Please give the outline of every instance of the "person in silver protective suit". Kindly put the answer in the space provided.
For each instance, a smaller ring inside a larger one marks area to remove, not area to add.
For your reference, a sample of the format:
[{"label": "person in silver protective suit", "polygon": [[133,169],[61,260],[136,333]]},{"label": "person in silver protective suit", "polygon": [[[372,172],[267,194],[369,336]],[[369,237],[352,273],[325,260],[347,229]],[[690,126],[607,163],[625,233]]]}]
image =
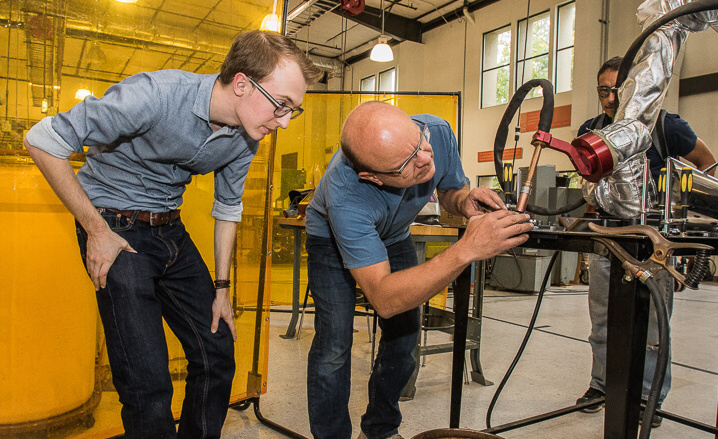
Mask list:
[{"label": "person in silver protective suit", "polygon": [[[608,292],[610,269],[610,261],[604,257],[592,254],[589,258],[589,311],[592,327],[589,339],[591,345],[593,358],[590,387],[580,399],[576,403],[582,403],[605,395]],[[645,153],[650,162],[651,175],[656,184],[661,169],[666,163],[667,157],[680,157],[693,163],[697,169],[702,170],[716,162],[707,146],[679,116],[662,110],[652,133],[653,144]],[[597,92],[604,113],[587,121],[579,128],[578,135],[582,135],[590,130],[603,128],[612,122],[618,106],[616,82],[619,68],[623,57],[614,57],[605,62],[599,70],[597,77]],[[657,357],[658,333],[653,309],[650,316],[642,393],[642,399],[647,399],[655,369]],[[659,280],[670,315],[672,310],[673,296],[673,281],[664,271]],[[663,402],[671,386],[670,361],[666,371],[666,376],[659,397],[659,405]],[[601,403],[582,410],[586,412],[595,412],[601,409]],[[660,425],[662,418],[655,416],[652,424],[655,428]]]}]

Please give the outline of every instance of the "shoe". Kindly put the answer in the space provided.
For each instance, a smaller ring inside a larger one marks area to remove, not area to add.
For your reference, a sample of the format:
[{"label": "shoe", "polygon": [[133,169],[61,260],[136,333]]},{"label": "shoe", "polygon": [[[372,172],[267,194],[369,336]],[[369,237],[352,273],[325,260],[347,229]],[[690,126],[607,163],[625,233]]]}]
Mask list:
[{"label": "shoe", "polygon": [[[662,423],[663,418],[660,416],[654,413],[651,423],[652,428],[657,428],[658,426],[659,428]],[[645,409],[645,405],[641,405],[640,411],[639,414],[639,424],[643,424],[642,423],[644,416]],[[661,405],[657,405],[657,410],[661,409]]]},{"label": "shoe", "polygon": [[[576,404],[586,403],[587,402],[601,397],[605,397],[605,393],[595,388],[589,387],[589,389],[585,392],[583,396],[577,399]],[[582,412],[587,413],[592,413],[600,411],[604,405],[604,403],[599,403],[594,405],[589,406],[581,410]]]}]

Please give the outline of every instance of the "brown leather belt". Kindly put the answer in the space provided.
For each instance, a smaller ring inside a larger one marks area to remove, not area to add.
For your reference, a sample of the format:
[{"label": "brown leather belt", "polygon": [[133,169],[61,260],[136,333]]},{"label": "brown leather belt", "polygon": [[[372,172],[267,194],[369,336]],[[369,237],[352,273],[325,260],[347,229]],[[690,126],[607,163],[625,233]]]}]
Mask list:
[{"label": "brown leather belt", "polygon": [[123,210],[107,208],[106,210],[116,213],[131,219],[136,214],[136,219],[140,221],[147,222],[152,226],[158,226],[165,225],[179,218],[180,216],[180,209],[170,211],[162,212],[137,211],[135,210]]}]

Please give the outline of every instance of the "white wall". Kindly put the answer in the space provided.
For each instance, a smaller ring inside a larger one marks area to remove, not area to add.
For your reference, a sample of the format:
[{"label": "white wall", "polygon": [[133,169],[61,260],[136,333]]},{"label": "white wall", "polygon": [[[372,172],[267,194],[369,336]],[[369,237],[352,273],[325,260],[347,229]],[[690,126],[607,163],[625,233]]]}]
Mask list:
[{"label": "white wall", "polygon": [[[397,67],[398,87],[399,91],[452,92],[461,91],[463,107],[462,124],[463,133],[462,160],[466,174],[475,185],[477,175],[489,175],[494,173],[494,163],[477,163],[478,151],[492,151],[497,128],[507,105],[480,109],[480,85],[481,55],[483,34],[511,23],[515,39],[517,21],[526,16],[527,0],[503,0],[473,13],[475,26],[465,20],[456,20],[424,34],[422,44],[406,42],[394,47],[395,60],[390,63],[376,63],[367,59],[355,64],[347,72],[346,87],[358,91],[360,79],[391,67]],[[582,122],[601,112],[595,89],[597,71],[603,61],[601,41],[605,26],[600,22],[604,2],[596,0],[577,0],[573,91],[555,94],[555,106],[572,105],[571,127],[552,129],[551,135],[570,143]],[[717,92],[683,98],[678,102],[678,77],[686,78],[718,71],[718,57],[713,55],[718,47],[718,35],[712,29],[701,33],[691,34],[685,47],[683,63],[679,60],[672,84],[666,99],[666,108],[680,113],[718,157],[718,128],[715,123],[718,106]],[[623,55],[640,32],[635,13],[641,0],[609,1],[606,52],[608,57]],[[556,164],[558,170],[571,170],[573,166],[563,154],[545,149],[541,156],[541,163]],[[552,27],[555,23],[556,6],[564,2],[559,0],[531,0],[530,15],[551,9]],[[515,166],[528,166],[534,149],[530,144],[531,133],[523,133],[517,146],[523,149],[523,157]],[[525,100],[521,112],[540,110],[542,99]],[[513,148],[513,127],[517,121],[514,117],[506,147]]]}]

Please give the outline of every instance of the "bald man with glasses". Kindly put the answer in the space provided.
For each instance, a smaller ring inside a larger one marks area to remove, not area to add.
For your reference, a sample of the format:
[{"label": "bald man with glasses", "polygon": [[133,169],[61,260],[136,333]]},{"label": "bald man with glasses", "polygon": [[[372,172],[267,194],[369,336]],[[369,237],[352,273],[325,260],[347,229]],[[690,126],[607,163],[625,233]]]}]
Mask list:
[{"label": "bald man with glasses", "polygon": [[[315,335],[309,355],[308,368],[308,403],[311,431],[315,438],[349,439],[353,434],[348,408],[355,295],[357,284],[378,313],[382,334],[369,383],[367,409],[361,420],[360,438],[399,438],[398,429],[401,423],[399,398],[415,367],[414,351],[420,330],[419,307],[449,284],[470,262],[488,258],[526,241],[532,226],[526,215],[508,211],[497,194],[485,187],[468,190],[455,138],[448,122],[431,115],[409,116],[397,107],[373,100],[352,110],[343,127],[340,150],[334,155],[307,209],[306,219],[309,285],[315,304]],[[435,191],[444,210],[470,218],[465,235],[452,247],[419,266],[410,233],[410,224]]]}]

